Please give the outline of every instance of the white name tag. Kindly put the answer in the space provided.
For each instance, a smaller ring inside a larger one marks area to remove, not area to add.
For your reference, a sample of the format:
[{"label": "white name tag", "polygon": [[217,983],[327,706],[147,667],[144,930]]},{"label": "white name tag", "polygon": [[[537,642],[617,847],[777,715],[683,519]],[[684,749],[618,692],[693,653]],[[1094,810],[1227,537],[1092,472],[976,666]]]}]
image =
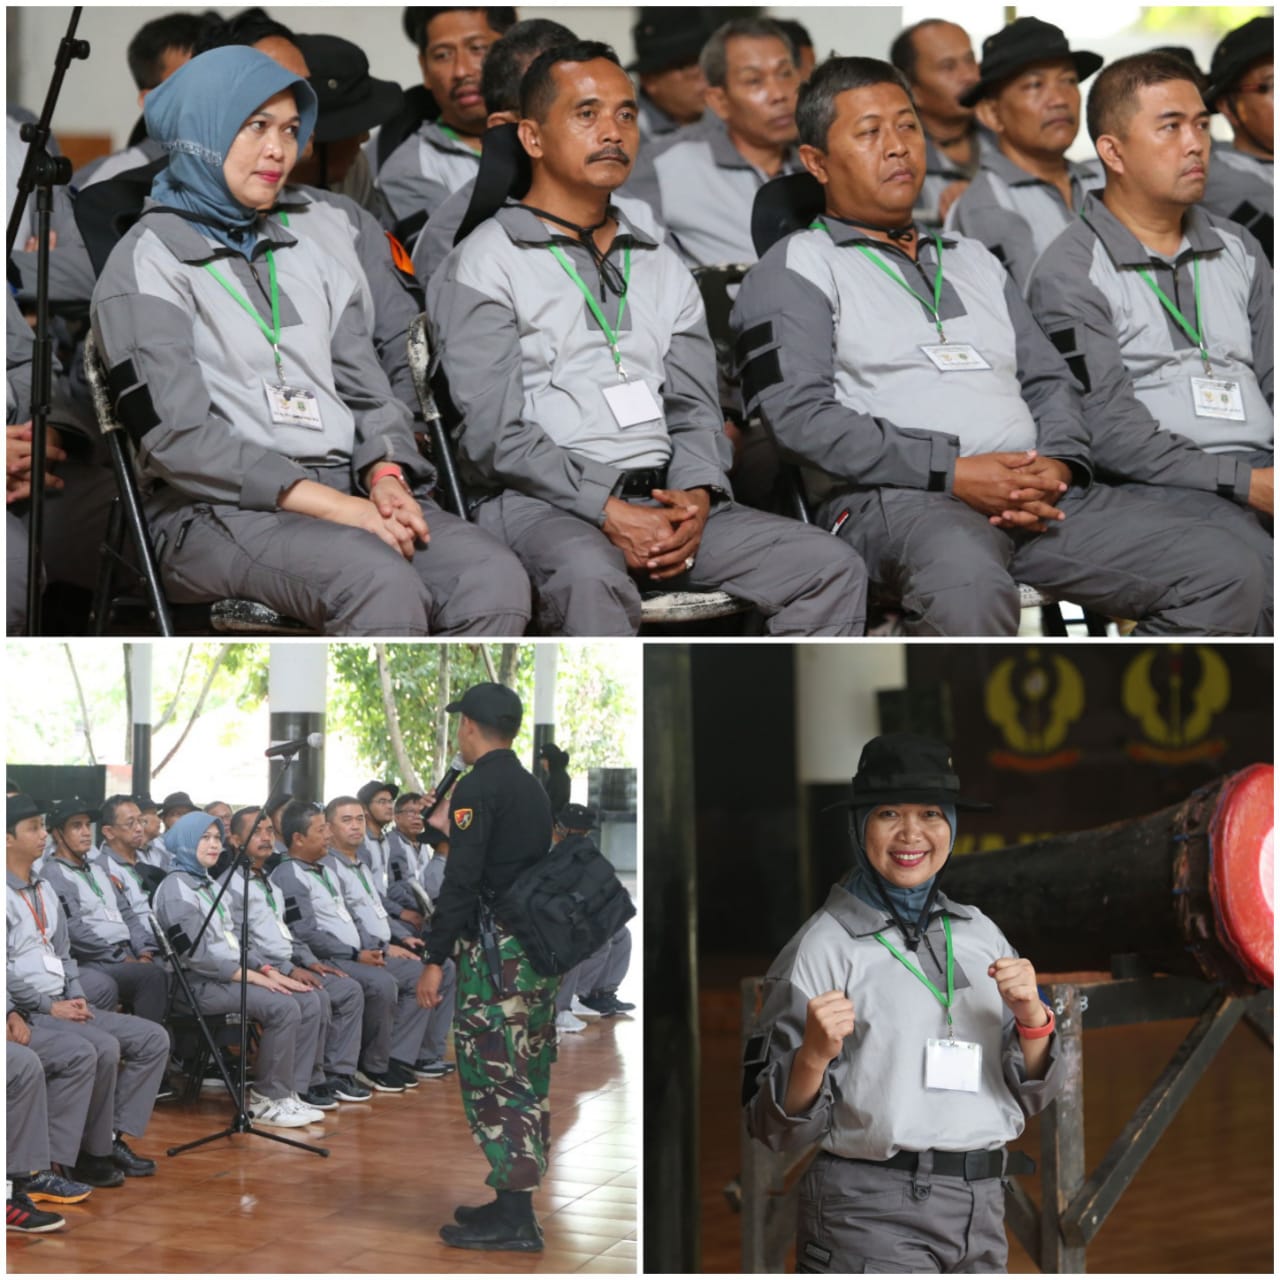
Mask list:
[{"label": "white name tag", "polygon": [[980,1092],[982,1047],[977,1043],[946,1039],[931,1039],[926,1042],[925,1083],[927,1089],[959,1091],[974,1093]]},{"label": "white name tag", "polygon": [[352,922],[352,918],[349,910],[344,900],[340,899],[335,900],[336,909],[340,917],[345,921]]},{"label": "white name tag", "polygon": [[1194,411],[1197,417],[1243,422],[1246,418],[1240,382],[1233,379],[1220,379],[1208,377],[1191,377]]},{"label": "white name tag", "polygon": [[52,953],[46,952],[42,957],[45,969],[49,972],[60,977],[65,977],[65,973],[63,965],[59,957]]},{"label": "white name tag", "polygon": [[238,952],[240,947],[240,943],[238,938],[234,932],[228,929],[223,931],[223,935],[225,940],[230,947]]},{"label": "white name tag", "polygon": [[965,343],[942,343],[925,345],[920,348],[937,369],[945,373],[984,370],[989,370],[991,366],[972,345]]},{"label": "white name tag", "polygon": [[275,919],[283,939],[293,941],[293,934],[282,918],[278,917],[272,917]]},{"label": "white name tag", "polygon": [[299,425],[317,429],[322,427],[317,395],[308,389],[263,383],[272,422],[281,425]]},{"label": "white name tag", "polygon": [[632,378],[603,388],[603,395],[618,425],[625,428],[654,421],[662,417],[662,410],[646,382],[638,378]]}]

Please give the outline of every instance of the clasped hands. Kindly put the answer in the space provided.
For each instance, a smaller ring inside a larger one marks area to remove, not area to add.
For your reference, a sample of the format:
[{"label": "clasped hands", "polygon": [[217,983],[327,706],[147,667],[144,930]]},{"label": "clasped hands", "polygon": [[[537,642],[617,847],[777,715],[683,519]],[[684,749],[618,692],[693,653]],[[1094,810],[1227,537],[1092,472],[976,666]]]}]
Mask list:
[{"label": "clasped hands", "polygon": [[953,483],[953,495],[987,517],[990,523],[1001,529],[1043,532],[1051,522],[1066,518],[1055,504],[1069,487],[1071,475],[1067,465],[1055,459],[1044,458],[1033,449],[1019,452],[1000,452],[957,458]]},{"label": "clasped hands", "polygon": [[623,554],[629,570],[645,572],[652,581],[662,581],[687,572],[689,560],[695,559],[710,508],[710,497],[705,489],[684,490],[654,489],[651,496],[660,506],[647,506],[612,497],[605,503],[603,533]]}]

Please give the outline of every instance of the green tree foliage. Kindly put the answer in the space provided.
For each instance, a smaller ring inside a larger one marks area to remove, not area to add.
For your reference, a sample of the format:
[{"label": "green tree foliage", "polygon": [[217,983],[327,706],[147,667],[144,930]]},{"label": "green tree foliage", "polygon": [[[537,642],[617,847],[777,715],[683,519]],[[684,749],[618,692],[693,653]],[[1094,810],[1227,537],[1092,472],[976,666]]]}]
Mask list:
[{"label": "green tree foliage", "polygon": [[555,741],[570,754],[570,772],[575,774],[597,767],[637,766],[639,754],[638,708],[634,694],[638,693],[638,682],[625,678],[638,658],[630,645],[592,646],[560,645],[557,663]]}]

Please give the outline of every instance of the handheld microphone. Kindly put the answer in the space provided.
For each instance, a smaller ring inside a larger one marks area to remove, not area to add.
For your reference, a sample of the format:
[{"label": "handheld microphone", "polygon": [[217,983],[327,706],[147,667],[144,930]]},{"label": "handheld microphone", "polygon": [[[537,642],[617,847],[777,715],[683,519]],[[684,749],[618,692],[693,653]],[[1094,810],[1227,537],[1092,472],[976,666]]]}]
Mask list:
[{"label": "handheld microphone", "polygon": [[302,738],[279,743],[271,746],[264,752],[264,756],[269,759],[294,754],[305,747],[318,748],[323,745],[324,737],[322,733],[314,732]]},{"label": "handheld microphone", "polygon": [[434,789],[437,799],[430,809],[424,811],[424,819],[434,813],[445,799],[448,792],[458,780],[466,767],[465,763],[460,753],[456,753],[452,759],[446,772]]}]

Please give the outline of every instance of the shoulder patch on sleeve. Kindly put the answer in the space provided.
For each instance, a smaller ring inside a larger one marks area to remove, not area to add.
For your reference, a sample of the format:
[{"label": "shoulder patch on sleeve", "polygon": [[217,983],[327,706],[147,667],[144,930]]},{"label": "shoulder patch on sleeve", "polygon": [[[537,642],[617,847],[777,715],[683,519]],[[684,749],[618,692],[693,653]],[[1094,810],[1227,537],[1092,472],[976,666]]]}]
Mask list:
[{"label": "shoulder patch on sleeve", "polygon": [[385,232],[391,253],[392,263],[404,283],[413,286],[418,284],[410,255],[400,240],[391,231]]},{"label": "shoulder patch on sleeve", "polygon": [[470,808],[460,808],[453,811],[453,823],[462,831],[466,831],[472,823],[474,818],[474,810]]},{"label": "shoulder patch on sleeve", "polygon": [[1080,347],[1076,326],[1066,326],[1048,333],[1050,340],[1054,346],[1063,356],[1073,376],[1077,381],[1082,392],[1087,394],[1091,389],[1091,381],[1085,356]]},{"label": "shoulder patch on sleeve", "polygon": [[772,1028],[764,1034],[750,1037],[744,1049],[741,1092],[741,1106],[747,1106],[756,1093],[759,1076],[768,1059],[768,1051],[772,1036]]}]

